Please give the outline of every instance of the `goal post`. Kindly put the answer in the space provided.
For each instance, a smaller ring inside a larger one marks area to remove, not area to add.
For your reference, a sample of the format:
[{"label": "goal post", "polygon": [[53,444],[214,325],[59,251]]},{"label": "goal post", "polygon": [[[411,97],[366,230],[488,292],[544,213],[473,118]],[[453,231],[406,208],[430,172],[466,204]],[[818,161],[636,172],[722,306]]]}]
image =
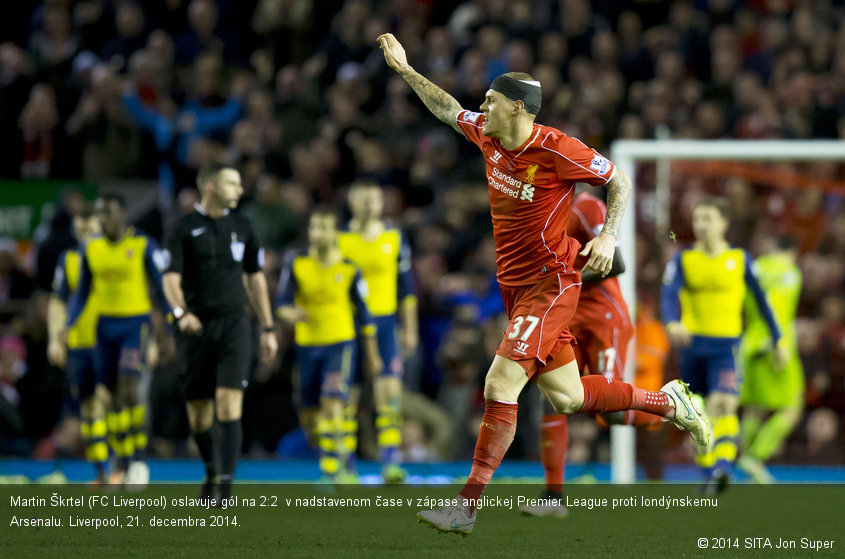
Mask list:
[{"label": "goal post", "polygon": [[[831,161],[845,161],[845,142],[834,140],[618,140],[612,143],[610,156],[617,168],[628,174],[634,184],[620,230],[620,248],[626,262],[630,263],[629,272],[619,276],[620,287],[627,302],[633,323],[636,317],[637,302],[636,291],[636,195],[636,165],[642,162],[663,162],[675,160],[694,161],[710,160],[727,161],[771,162],[820,160]],[[611,477],[613,483],[632,483],[636,481],[636,433],[632,426],[614,425],[611,429]],[[626,363],[625,380],[631,382],[634,377],[636,354],[635,349]]]}]

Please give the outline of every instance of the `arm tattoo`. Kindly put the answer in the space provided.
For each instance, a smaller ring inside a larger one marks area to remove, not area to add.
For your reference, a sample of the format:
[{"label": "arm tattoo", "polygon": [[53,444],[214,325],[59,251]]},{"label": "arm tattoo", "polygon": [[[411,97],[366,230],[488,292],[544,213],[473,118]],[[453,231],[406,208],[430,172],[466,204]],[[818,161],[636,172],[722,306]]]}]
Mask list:
[{"label": "arm tattoo", "polygon": [[632,184],[630,179],[624,172],[617,168],[614,176],[607,184],[608,193],[607,200],[607,209],[606,216],[602,231],[617,237],[620,224],[625,211],[629,195],[632,188]]},{"label": "arm tattoo", "polygon": [[411,87],[425,104],[432,114],[442,122],[451,126],[457,130],[459,130],[455,121],[457,114],[463,109],[457,101],[450,95],[442,89],[408,66],[401,74],[403,78]]}]

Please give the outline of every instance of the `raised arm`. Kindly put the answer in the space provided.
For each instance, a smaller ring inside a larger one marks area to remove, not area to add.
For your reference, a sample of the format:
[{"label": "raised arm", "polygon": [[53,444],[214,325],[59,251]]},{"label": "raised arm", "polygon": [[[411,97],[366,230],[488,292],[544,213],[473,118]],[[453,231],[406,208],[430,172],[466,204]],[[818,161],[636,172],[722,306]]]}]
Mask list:
[{"label": "raised arm", "polygon": [[406,54],[403,47],[391,33],[380,35],[378,42],[383,51],[387,64],[399,74],[413,89],[434,116],[460,133],[456,121],[458,113],[463,110],[459,103],[452,96],[417,72],[408,64]]}]

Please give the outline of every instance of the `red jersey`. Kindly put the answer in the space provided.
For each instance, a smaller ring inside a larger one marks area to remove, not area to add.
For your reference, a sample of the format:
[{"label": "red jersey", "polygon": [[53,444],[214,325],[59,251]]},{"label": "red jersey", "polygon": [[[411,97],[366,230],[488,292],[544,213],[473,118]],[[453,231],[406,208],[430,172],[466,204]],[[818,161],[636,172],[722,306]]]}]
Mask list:
[{"label": "red jersey", "polygon": [[605,185],[615,173],[615,166],[608,160],[576,139],[567,136],[555,128],[534,124],[533,133],[526,143],[512,151],[504,148],[498,139],[482,134],[483,114],[464,110],[457,115],[457,125],[466,137],[481,149],[485,160],[494,236],[497,255],[497,278],[500,285],[511,287],[532,285],[553,274],[571,272],[579,247],[578,242],[567,235],[566,230],[576,182],[584,182],[594,186]]},{"label": "red jersey", "polygon": [[[583,282],[577,309],[569,328],[574,330],[580,327],[588,328],[592,325],[601,325],[613,316],[619,316],[626,326],[630,324],[628,309],[620,288],[617,278],[613,277],[599,282]],[[601,200],[584,191],[575,196],[566,232],[583,246],[600,233],[604,223],[606,212],[606,206]],[[573,265],[579,270],[585,266],[589,257],[578,255]]]}]

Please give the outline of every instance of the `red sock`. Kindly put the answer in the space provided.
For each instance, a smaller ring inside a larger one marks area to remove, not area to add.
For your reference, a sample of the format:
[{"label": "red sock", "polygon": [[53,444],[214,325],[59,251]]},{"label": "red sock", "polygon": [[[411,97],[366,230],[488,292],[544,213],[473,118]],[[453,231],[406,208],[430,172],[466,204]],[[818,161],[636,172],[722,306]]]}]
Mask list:
[{"label": "red sock", "polygon": [[466,508],[469,516],[475,511],[477,502],[512,442],[516,431],[517,413],[518,404],[501,402],[487,399],[474,454],[472,469],[465,485],[459,494],[465,498],[470,500]]},{"label": "red sock", "polygon": [[667,395],[661,392],[653,392],[637,388],[629,384],[606,377],[597,375],[588,375],[580,378],[584,391],[584,401],[578,413],[589,412],[607,412],[620,411],[632,409],[644,411],[661,416],[666,416],[674,408]]},{"label": "red sock", "polygon": [[565,460],[568,447],[568,420],[567,415],[561,414],[544,415],[541,424],[541,439],[542,447],[541,458],[547,485],[549,492],[562,493],[562,489],[565,469]]},{"label": "red sock", "polygon": [[[674,412],[674,405],[667,394],[659,391],[655,392],[633,387],[632,402],[631,409],[648,413],[654,416],[664,417],[671,412]],[[649,425],[655,422],[640,424],[644,425]]]}]

